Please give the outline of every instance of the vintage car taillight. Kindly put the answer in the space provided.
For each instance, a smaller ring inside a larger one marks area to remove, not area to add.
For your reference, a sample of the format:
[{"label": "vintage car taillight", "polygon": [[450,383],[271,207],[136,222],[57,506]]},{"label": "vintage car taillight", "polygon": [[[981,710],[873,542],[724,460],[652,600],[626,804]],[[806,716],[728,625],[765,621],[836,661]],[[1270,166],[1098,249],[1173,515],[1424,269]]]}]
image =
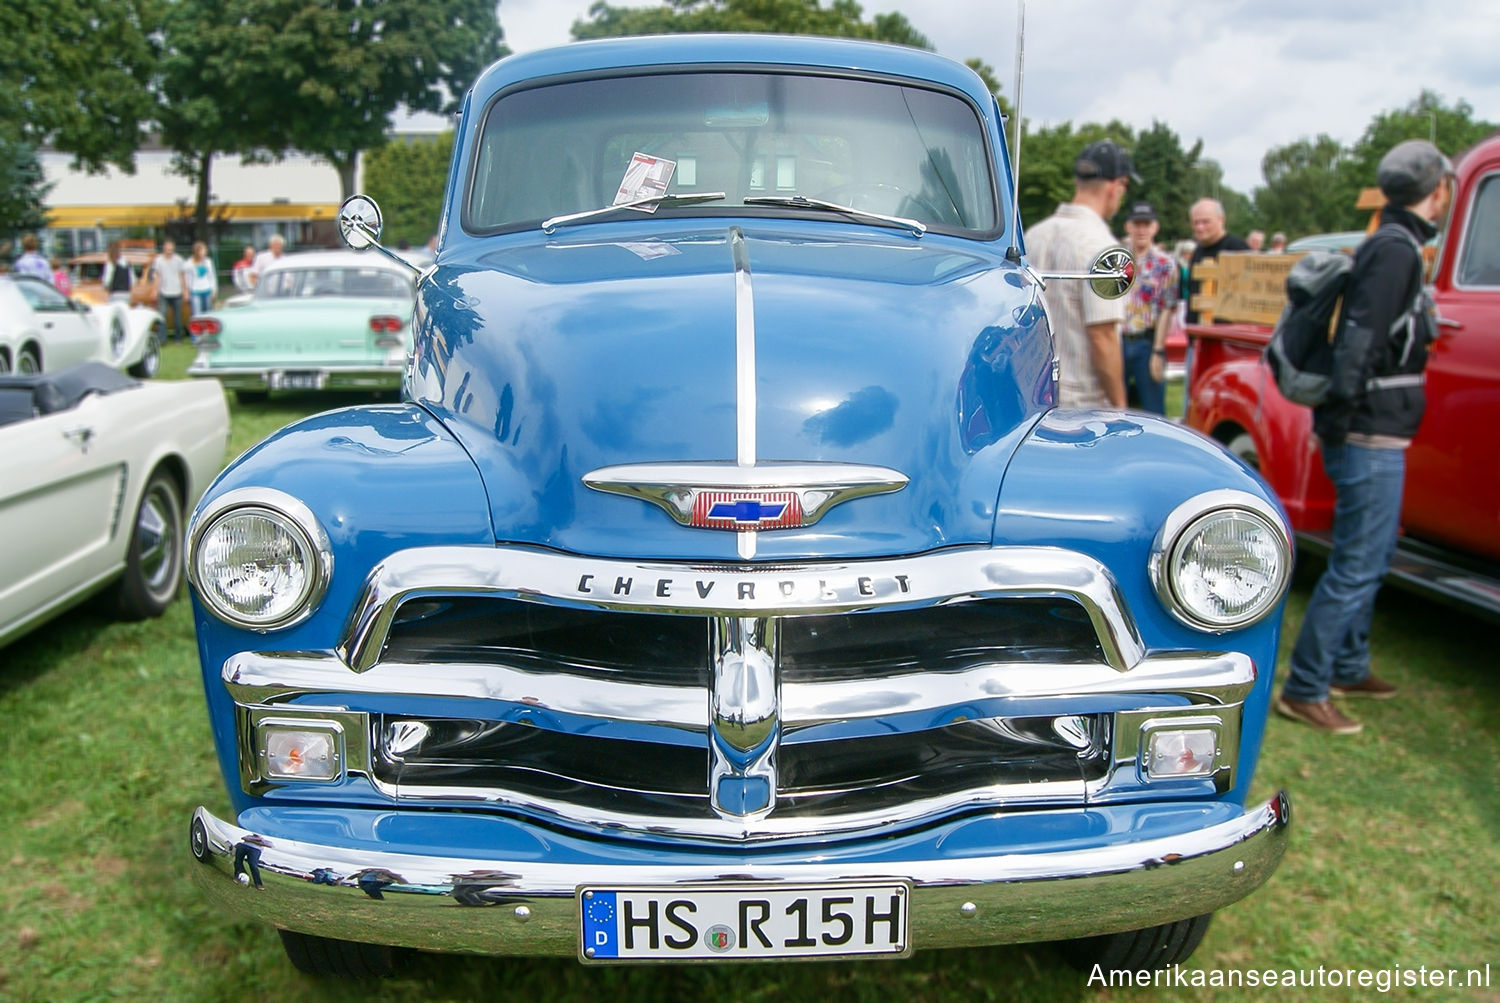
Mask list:
[{"label": "vintage car taillight", "polygon": [[194,317],[188,323],[188,330],[192,336],[200,338],[219,334],[223,327],[215,317]]},{"label": "vintage car taillight", "polygon": [[369,324],[371,331],[376,334],[374,341],[377,348],[392,349],[401,347],[403,343],[398,333],[406,326],[400,317],[388,315],[377,315],[371,317]]}]

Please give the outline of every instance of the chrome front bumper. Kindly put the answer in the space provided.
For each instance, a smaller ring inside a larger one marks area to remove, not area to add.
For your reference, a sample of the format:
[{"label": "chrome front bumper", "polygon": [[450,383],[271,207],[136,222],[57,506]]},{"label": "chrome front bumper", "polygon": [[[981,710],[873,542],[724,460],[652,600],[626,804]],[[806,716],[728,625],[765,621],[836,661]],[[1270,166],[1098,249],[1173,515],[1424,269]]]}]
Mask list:
[{"label": "chrome front bumper", "polygon": [[[1037,852],[911,859],[838,859],[836,855],[806,854],[797,862],[763,862],[752,856],[721,857],[675,851],[656,862],[635,845],[616,862],[569,863],[543,852],[484,858],[385,851],[283,839],[225,823],[200,807],[191,822],[191,849],[203,866],[193,868],[195,879],[217,908],[293,930],[327,937],[440,951],[511,955],[578,955],[580,932],[577,892],[581,886],[666,886],[724,881],[823,884],[854,880],[895,880],[911,882],[911,943],[920,949],[1063,939],[1153,926],[1218,910],[1248,895],[1271,876],[1287,845],[1290,805],[1284,792],[1268,802],[1207,826],[1161,835]],[[306,816],[317,809],[288,809]]]}]

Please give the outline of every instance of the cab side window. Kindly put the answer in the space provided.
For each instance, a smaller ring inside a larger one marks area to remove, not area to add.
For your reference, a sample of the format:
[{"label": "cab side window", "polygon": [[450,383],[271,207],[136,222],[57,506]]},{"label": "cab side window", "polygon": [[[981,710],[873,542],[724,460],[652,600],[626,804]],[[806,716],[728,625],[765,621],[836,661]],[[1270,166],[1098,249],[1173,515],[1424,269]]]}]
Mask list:
[{"label": "cab side window", "polygon": [[1457,284],[1461,286],[1500,287],[1500,173],[1485,179],[1476,195],[1472,211],[1469,215],[1463,242],[1462,258],[1459,264]]}]

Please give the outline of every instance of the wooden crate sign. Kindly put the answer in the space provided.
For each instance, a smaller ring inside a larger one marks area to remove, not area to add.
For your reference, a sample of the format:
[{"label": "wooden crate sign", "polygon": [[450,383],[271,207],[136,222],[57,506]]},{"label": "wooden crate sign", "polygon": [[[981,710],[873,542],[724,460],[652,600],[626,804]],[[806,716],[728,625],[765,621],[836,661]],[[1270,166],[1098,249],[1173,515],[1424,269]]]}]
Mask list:
[{"label": "wooden crate sign", "polygon": [[1219,256],[1215,294],[1214,319],[1219,322],[1236,322],[1275,325],[1285,304],[1285,279],[1292,266],[1303,255],[1291,254],[1227,253]]}]

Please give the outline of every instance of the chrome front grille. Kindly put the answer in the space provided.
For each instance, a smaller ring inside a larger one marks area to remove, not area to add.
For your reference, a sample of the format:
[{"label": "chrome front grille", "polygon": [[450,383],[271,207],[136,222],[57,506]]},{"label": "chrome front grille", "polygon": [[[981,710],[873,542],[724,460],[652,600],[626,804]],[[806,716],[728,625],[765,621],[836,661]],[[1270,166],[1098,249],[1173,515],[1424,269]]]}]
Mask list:
[{"label": "chrome front grille", "polygon": [[[429,805],[480,803],[568,824],[738,839],[842,831],[1024,804],[1083,804],[1133,785],[1137,735],[1145,722],[1210,708],[1235,718],[1256,673],[1244,655],[1210,652],[1148,657],[1108,572],[1082,555],[1048,548],[961,549],[896,561],[766,567],[694,567],[586,559],[520,548],[434,548],[401,552],[373,571],[338,654],[247,652],[226,662],[224,676],[248,735],[260,714],[328,710],[352,738],[347,769],[382,799]],[[252,764],[243,767],[246,790],[275,798],[278,785],[259,780]],[[1219,784],[1232,772],[1236,749],[1226,741]]]}]

